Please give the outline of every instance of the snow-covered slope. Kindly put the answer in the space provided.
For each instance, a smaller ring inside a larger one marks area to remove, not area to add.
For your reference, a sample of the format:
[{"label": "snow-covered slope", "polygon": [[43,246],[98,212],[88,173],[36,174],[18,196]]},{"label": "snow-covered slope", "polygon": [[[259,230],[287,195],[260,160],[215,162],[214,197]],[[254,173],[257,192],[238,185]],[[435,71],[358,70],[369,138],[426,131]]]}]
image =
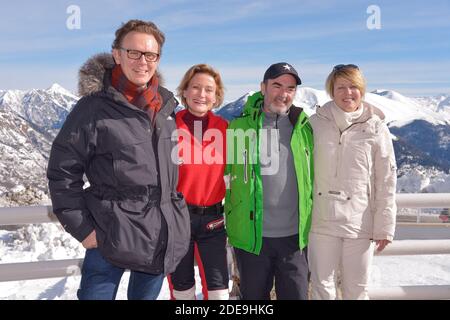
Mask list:
[{"label": "snow-covered slope", "polygon": [[44,191],[45,170],[47,161],[47,156],[50,149],[50,141],[43,135],[32,127],[30,123],[12,113],[0,111],[0,152],[2,160],[0,163],[0,175],[1,179],[0,188],[0,195],[10,192],[18,192],[23,190],[27,187],[35,187]]},{"label": "snow-covered slope", "polygon": [[0,169],[0,197],[14,197],[13,195],[31,188],[36,192],[47,192],[45,172],[52,142],[70,110],[79,98],[57,84],[54,84],[46,90],[34,89],[27,91],[14,90],[0,91],[0,152],[1,156]]},{"label": "snow-covered slope", "polygon": [[423,193],[446,193],[450,192],[450,174],[447,174],[433,168],[420,166],[412,166],[404,165],[399,171],[399,176],[397,180],[397,193],[416,193],[418,192]]}]

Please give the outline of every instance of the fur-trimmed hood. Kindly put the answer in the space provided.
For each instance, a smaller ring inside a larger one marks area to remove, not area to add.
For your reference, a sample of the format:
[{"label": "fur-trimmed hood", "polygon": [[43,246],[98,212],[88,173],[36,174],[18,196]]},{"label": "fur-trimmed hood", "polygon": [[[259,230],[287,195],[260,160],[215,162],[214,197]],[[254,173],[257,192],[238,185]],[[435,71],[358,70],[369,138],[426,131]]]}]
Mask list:
[{"label": "fur-trimmed hood", "polygon": [[[104,77],[105,73],[108,69],[112,69],[115,65],[113,57],[111,53],[100,53],[91,57],[83,64],[79,70],[78,75],[79,79],[78,84],[78,93],[81,97],[89,95],[99,91],[103,90],[104,86]],[[156,74],[159,78],[159,83],[162,87],[163,81],[161,74],[156,70]]]}]

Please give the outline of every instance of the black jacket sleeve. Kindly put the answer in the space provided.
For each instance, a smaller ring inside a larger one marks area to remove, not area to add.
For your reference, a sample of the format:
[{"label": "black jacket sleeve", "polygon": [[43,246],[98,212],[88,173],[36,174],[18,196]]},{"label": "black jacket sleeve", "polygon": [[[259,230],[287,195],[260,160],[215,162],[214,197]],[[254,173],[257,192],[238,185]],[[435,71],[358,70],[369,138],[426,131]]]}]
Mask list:
[{"label": "black jacket sleeve", "polygon": [[64,124],[52,145],[47,172],[47,177],[49,181],[49,188],[54,212],[65,230],[68,232],[80,242],[86,238],[94,229],[90,212],[86,207],[83,195],[83,177],[90,159],[95,151],[96,141],[96,134],[95,123],[93,113],[93,99],[87,98],[82,98],[75,106],[68,116]]}]

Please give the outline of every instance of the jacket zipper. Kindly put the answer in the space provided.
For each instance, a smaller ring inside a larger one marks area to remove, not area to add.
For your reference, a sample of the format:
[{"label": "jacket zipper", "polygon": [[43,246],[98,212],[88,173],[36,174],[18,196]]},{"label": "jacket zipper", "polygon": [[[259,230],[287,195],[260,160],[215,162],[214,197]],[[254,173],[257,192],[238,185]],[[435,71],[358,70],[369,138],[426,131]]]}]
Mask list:
[{"label": "jacket zipper", "polygon": [[[253,211],[250,212],[251,218],[253,220],[253,224],[254,238],[253,247],[251,251],[254,252],[256,248],[257,242],[257,234],[256,217],[257,207],[256,209],[257,201],[256,197],[257,193],[256,173],[255,169],[253,164],[251,173],[253,181],[253,196],[254,204]],[[258,124],[260,120],[261,122],[261,118],[258,117],[257,127],[256,134],[256,145],[260,144],[259,143],[259,131],[260,127]],[[255,152],[259,152],[259,147],[257,147]],[[259,114],[258,115],[262,115],[262,112]]]},{"label": "jacket zipper", "polygon": [[254,237],[254,242],[252,250],[252,252],[255,250],[257,241],[256,226],[256,221],[255,217],[256,209],[256,183],[255,172],[253,168],[252,170],[252,177],[254,185],[254,206],[253,211],[250,212],[250,217],[252,221],[253,219]]},{"label": "jacket zipper", "polygon": [[244,150],[243,153],[244,169],[244,183],[247,183],[248,181],[248,175],[247,171],[248,167],[247,160],[247,150]]},{"label": "jacket zipper", "polygon": [[278,150],[279,152],[280,150],[280,135],[278,125],[278,120],[279,116],[277,113],[276,117],[275,128],[277,136]]},{"label": "jacket zipper", "polygon": [[338,148],[337,159],[335,167],[335,178],[337,178],[338,174],[338,169],[340,161],[342,149],[342,143],[341,141],[342,137],[342,133],[338,128],[339,132],[339,137]]},{"label": "jacket zipper", "polygon": [[309,152],[307,148],[305,148],[305,151],[307,163],[308,177],[309,178],[311,176],[310,171],[310,159]]},{"label": "jacket zipper", "polygon": [[[339,131],[339,141],[338,146],[339,148],[338,157],[335,168],[336,168],[335,175],[336,179],[338,175],[338,169],[340,165],[341,157],[342,159],[341,153],[343,152],[342,149],[342,138],[345,132],[347,131],[353,126],[363,122],[355,122],[357,123],[353,123],[348,127],[341,132],[339,128],[336,129]],[[338,126],[335,123],[336,127]]]}]

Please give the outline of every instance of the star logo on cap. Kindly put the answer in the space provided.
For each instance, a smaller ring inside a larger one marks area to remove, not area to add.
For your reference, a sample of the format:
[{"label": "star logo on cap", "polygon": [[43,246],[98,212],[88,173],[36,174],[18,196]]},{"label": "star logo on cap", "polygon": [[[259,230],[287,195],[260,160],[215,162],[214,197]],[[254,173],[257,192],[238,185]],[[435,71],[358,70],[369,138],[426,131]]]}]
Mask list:
[{"label": "star logo on cap", "polygon": [[286,64],[287,65],[285,65],[282,67],[289,71],[291,70],[291,67],[290,66]]}]

